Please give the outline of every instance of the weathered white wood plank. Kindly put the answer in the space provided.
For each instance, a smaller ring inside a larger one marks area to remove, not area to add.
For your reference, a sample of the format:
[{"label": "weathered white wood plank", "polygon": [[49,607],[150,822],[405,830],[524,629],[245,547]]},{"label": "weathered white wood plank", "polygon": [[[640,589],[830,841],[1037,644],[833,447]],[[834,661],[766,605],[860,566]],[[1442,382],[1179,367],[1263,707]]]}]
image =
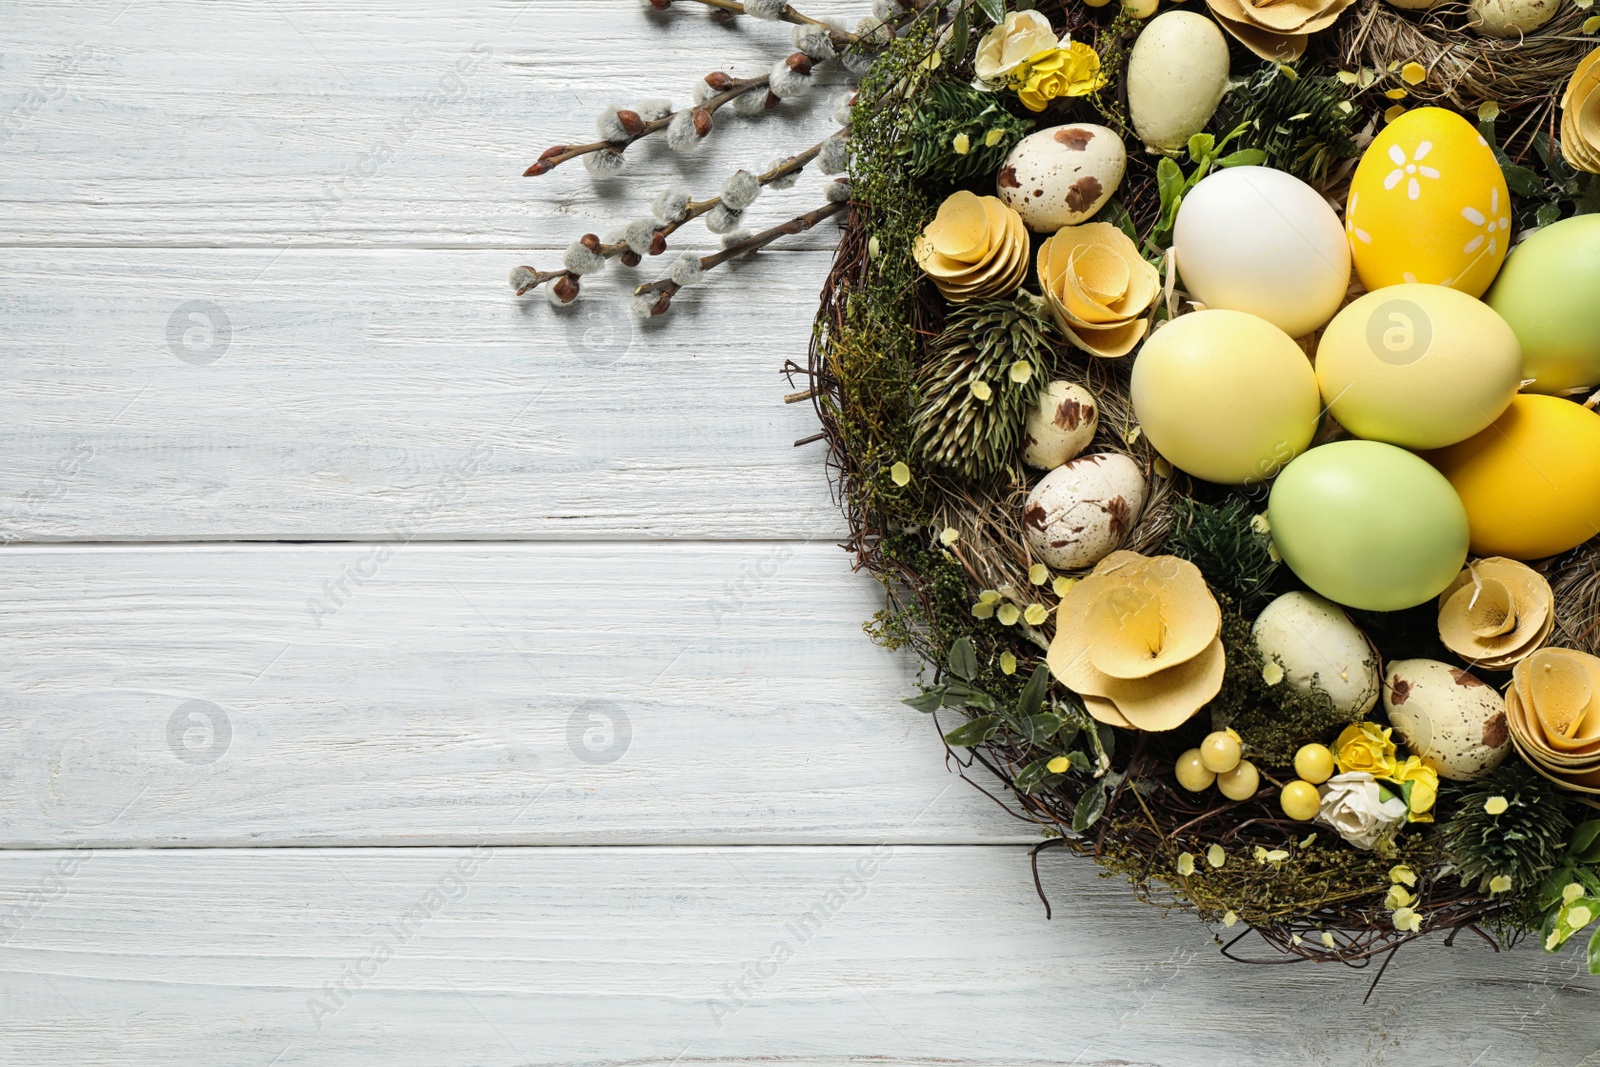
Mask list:
[{"label": "weathered white wood plank", "polygon": [[655,537],[738,538],[836,536],[844,525],[828,496],[823,445],[793,446],[818,428],[810,404],[784,405],[783,362],[803,355],[828,255],[770,253],[720,274],[717,284],[682,294],[669,318],[638,324],[626,306],[627,271],[600,279],[573,310],[557,312],[540,299],[519,301],[505,285],[506,253],[491,251],[299,251],[141,250],[130,263],[120,250],[0,251],[0,354],[7,376],[0,412],[0,540],[387,539],[403,528],[419,540]]},{"label": "weathered white wood plank", "polygon": [[873,582],[849,575],[848,558],[831,543],[715,545],[455,546],[383,545],[125,548],[16,548],[0,556],[0,846],[382,844],[687,842],[1033,841],[1038,837],[946,772],[933,724],[898,700],[914,690],[909,659],[876,649],[860,629],[879,602]]},{"label": "weathered white wood plank", "polygon": [[[1058,916],[1046,922],[1021,848],[926,848],[887,844],[859,848],[359,850],[0,855],[0,902],[22,909],[0,951],[0,1047],[7,1063],[83,1067],[381,1064],[397,1067],[640,1064],[1153,1064],[1165,1067],[1281,1067],[1284,1063],[1434,1067],[1575,1065],[1600,1045],[1596,995],[1575,951],[1550,959],[1529,948],[1498,957],[1482,945],[1415,946],[1400,954],[1369,1006],[1360,1004],[1372,974],[1333,966],[1249,967],[1220,960],[1204,926],[1130,902],[1122,884],[1098,880],[1086,865],[1054,857],[1043,870]],[[42,886],[45,897],[34,910],[25,894]]]},{"label": "weathered white wood plank", "polygon": [[[348,245],[561,248],[587,230],[609,228],[646,213],[650,196],[671,180],[711,196],[729,172],[801,150],[834,130],[830,104],[846,84],[836,62],[817,73],[818,91],[761,120],[740,119],[725,108],[711,140],[690,160],[648,141],[632,148],[627,178],[596,183],[577,162],[537,180],[520,173],[547,145],[594,141],[594,115],[606,105],[662,96],[687,103],[693,84],[713,69],[757,75],[793,50],[786,26],[745,21],[717,27],[696,4],[654,17],[635,0],[495,0],[444,4],[423,0],[390,0],[382,4],[329,4],[322,0],[198,3],[95,0],[6,3],[0,75],[0,242],[35,245]],[[820,175],[808,175],[795,190],[767,195],[749,214],[752,221],[787,218],[819,204]],[[824,17],[865,14],[866,0],[812,0],[805,7]],[[688,244],[716,244],[698,225],[686,231]],[[826,235],[797,238],[796,247],[828,247]]]}]

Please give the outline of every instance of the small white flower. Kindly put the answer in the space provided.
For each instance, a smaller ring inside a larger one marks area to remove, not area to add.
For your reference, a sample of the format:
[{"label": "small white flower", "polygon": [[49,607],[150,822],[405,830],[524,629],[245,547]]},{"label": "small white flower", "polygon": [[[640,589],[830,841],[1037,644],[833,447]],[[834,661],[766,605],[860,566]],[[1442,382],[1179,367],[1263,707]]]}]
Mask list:
[{"label": "small white flower", "polygon": [[1372,238],[1368,232],[1355,225],[1355,218],[1359,196],[1359,194],[1352,193],[1348,204],[1346,216],[1347,216],[1346,229],[1350,236],[1364,244],[1372,245]]},{"label": "small white flower", "polygon": [[730,210],[725,204],[720,204],[711,209],[704,217],[707,229],[714,234],[726,234],[736,229],[741,221],[742,213]]},{"label": "small white flower", "polygon": [[512,269],[509,276],[509,284],[515,290],[521,290],[535,281],[535,273],[527,267],[519,266]]},{"label": "small white flower", "polygon": [[754,174],[742,169],[730,176],[724,184],[721,193],[722,204],[732,211],[744,211],[758,199],[762,191],[762,187]]},{"label": "small white flower", "polygon": [[663,223],[670,224],[682,221],[687,215],[691,197],[687,191],[678,188],[670,187],[661,192],[652,203],[652,214]]},{"label": "small white flower", "polygon": [[786,60],[780,60],[772,67],[768,86],[771,93],[781,99],[789,99],[803,95],[810,89],[812,81],[809,75],[801,74],[791,68]]},{"label": "small white flower", "polygon": [[701,257],[693,253],[685,253],[672,265],[669,275],[670,279],[679,286],[685,288],[695,284],[701,280],[705,272],[701,264]]},{"label": "small white flower", "polygon": [[1469,206],[1461,208],[1461,216],[1474,226],[1482,228],[1483,232],[1475,235],[1464,247],[1464,254],[1473,255],[1487,244],[1487,252],[1492,255],[1498,252],[1502,238],[1509,239],[1511,220],[1509,215],[1501,215],[1501,206],[1497,188],[1491,188],[1488,214]]},{"label": "small white flower", "polygon": [[873,45],[886,45],[893,39],[893,31],[887,24],[885,20],[874,15],[869,15],[861,19],[857,24],[856,33],[863,43]]},{"label": "small white flower", "polygon": [[744,7],[745,13],[755,18],[768,21],[775,21],[780,18],[786,5],[786,0],[745,0]]},{"label": "small white flower", "polygon": [[877,18],[885,20],[891,19],[903,14],[905,10],[897,0],[874,0],[872,8],[873,13]]},{"label": "small white flower", "polygon": [[623,153],[615,149],[608,148],[586,154],[581,158],[586,169],[595,177],[608,177],[616,175],[626,168],[626,159]]},{"label": "small white flower", "polygon": [[564,256],[564,268],[579,276],[601,272],[606,264],[605,258],[599,254],[590,250],[580,242],[573,242],[566,250]]},{"label": "small white flower", "polygon": [[1332,777],[1319,788],[1321,800],[1317,821],[1334,829],[1346,841],[1357,848],[1370,849],[1393,834],[1403,822],[1407,813],[1405,801],[1398,796],[1382,799],[1375,776],[1364,772],[1350,772]]},{"label": "small white flower", "polygon": [[1384,190],[1392,190],[1403,181],[1407,181],[1407,197],[1413,201],[1419,200],[1421,193],[1419,178],[1440,179],[1439,170],[1421,163],[1433,149],[1431,141],[1421,141],[1409,159],[1399,145],[1391,144],[1388,151],[1389,160],[1396,167],[1384,179]]}]

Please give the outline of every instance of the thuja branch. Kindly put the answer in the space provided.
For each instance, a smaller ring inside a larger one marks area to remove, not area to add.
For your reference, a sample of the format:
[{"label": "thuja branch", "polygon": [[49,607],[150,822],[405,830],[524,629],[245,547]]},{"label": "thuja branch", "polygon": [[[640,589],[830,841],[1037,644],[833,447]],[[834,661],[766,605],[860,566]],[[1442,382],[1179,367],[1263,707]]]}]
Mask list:
[{"label": "thuja branch", "polygon": [[[750,254],[770,245],[781,238],[805,232],[847,208],[849,204],[848,200],[837,200],[731,245],[716,254],[700,258],[693,273],[698,275],[716,268],[736,258]],[[670,309],[672,297],[684,287],[680,281],[668,278],[639,286],[635,291],[635,307],[653,317],[662,315]]]}]

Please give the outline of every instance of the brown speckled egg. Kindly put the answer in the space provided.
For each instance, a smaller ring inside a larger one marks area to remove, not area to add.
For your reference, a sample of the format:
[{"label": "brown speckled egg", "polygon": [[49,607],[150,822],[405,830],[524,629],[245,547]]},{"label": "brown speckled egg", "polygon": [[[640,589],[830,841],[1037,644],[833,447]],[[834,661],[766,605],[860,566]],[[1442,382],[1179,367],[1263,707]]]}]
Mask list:
[{"label": "brown speckled egg", "polygon": [[1063,227],[1083,223],[1095,215],[1121,184],[1126,168],[1126,151],[1120,136],[1106,127],[1088,124],[1075,124],[1038,131],[1024,138],[1010,152],[996,178],[999,198],[1019,213],[1031,231],[1052,234]]},{"label": "brown speckled egg", "polygon": [[1146,499],[1146,480],[1139,466],[1128,456],[1112,453],[1098,453],[1077,458],[1054,469],[1033,488],[1025,506],[1023,528],[1035,557],[1056,570],[1071,571],[1091,567],[1120,546],[1138,520]]},{"label": "brown speckled egg", "polygon": [[1476,779],[1496,768],[1507,758],[1511,748],[1504,701],[1500,693],[1464,669],[1431,659],[1398,660],[1389,665],[1383,689],[1383,702],[1397,739],[1443,778],[1461,781]]}]

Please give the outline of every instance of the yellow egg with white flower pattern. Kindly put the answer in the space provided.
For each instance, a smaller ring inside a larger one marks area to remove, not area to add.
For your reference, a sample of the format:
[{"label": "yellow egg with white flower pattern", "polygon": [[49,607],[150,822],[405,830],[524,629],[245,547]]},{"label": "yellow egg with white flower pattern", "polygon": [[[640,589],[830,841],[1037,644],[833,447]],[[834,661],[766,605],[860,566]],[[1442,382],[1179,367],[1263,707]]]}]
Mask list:
[{"label": "yellow egg with white flower pattern", "polygon": [[1503,173],[1486,141],[1465,118],[1442,108],[1426,107],[1406,112],[1388,125],[1366,150],[1351,181],[1345,221],[1356,271],[1368,290],[1404,283],[1439,284],[1480,298],[1495,278],[1509,250],[1511,238],[1511,204]]}]

